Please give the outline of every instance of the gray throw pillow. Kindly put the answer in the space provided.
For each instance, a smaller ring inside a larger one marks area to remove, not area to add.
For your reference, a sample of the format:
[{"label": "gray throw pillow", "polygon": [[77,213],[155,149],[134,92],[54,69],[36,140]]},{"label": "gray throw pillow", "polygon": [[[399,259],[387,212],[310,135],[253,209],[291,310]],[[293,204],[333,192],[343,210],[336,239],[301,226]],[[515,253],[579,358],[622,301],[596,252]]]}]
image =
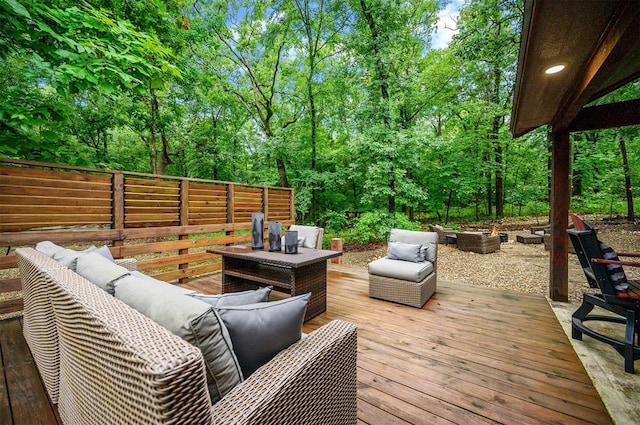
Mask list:
[{"label": "gray throw pillow", "polygon": [[400,260],[414,262],[419,262],[423,261],[423,254],[421,250],[422,246],[421,244],[412,244],[397,242],[388,242],[387,258],[394,260]]},{"label": "gray throw pillow", "polygon": [[228,293],[216,295],[210,295],[195,293],[190,294],[190,296],[205,302],[215,307],[234,306],[267,302],[270,293],[272,289],[272,285],[254,290]]},{"label": "gray throw pillow", "polygon": [[76,272],[76,266],[78,257],[84,255],[97,249],[95,246],[92,246],[82,251],[78,251],[71,249],[64,248],[55,253],[52,258],[72,270]]},{"label": "gray throw pillow", "polygon": [[122,278],[130,274],[129,270],[116,264],[98,253],[95,251],[79,256],[76,260],[76,272],[111,295],[115,294],[115,282]]},{"label": "gray throw pillow", "polygon": [[112,262],[116,262],[113,256],[110,251],[109,247],[106,245],[104,245],[91,251],[89,252],[95,252],[99,254]]},{"label": "gray throw pillow", "polygon": [[420,249],[420,262],[427,261],[428,259],[428,252],[427,252],[429,247],[427,246],[422,245]]},{"label": "gray throw pillow", "polygon": [[41,241],[43,242],[38,242],[35,247],[36,250],[48,256],[53,258],[54,254],[59,251],[63,250],[65,248],[54,243],[50,241]]},{"label": "gray throw pillow", "polygon": [[161,285],[155,285],[150,281],[132,276],[128,276],[119,280],[116,286],[115,297],[119,299],[176,335],[200,349],[203,355],[207,373],[207,383],[212,403],[215,403],[242,381],[242,372],[233,350],[233,346],[226,327],[212,306],[204,302],[184,294],[177,293],[169,288]]},{"label": "gray throw pillow", "polygon": [[229,332],[233,344],[233,348],[242,369],[245,379],[260,367],[268,362],[280,352],[299,340],[301,335],[307,304],[311,294],[310,293],[277,301],[239,306],[220,307],[216,309]]}]

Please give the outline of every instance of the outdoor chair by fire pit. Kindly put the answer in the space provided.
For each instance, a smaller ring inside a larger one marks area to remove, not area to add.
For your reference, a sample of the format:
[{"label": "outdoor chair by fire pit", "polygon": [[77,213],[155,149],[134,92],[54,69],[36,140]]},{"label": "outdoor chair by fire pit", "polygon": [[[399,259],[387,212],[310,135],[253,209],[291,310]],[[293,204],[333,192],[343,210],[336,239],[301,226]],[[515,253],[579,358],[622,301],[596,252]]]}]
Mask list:
[{"label": "outdoor chair by fire pit", "polygon": [[490,235],[480,232],[459,232],[457,235],[457,248],[463,251],[469,251],[484,254],[491,253],[500,250],[501,237],[499,234],[495,235]]},{"label": "outdoor chair by fire pit", "polygon": [[[625,372],[634,373],[634,361],[640,358],[640,282],[627,279],[622,266],[640,267],[640,262],[620,261],[618,256],[623,257],[640,257],[640,254],[616,253],[609,245],[598,240],[596,234],[596,230],[588,226],[583,230],[577,230],[583,226],[576,225],[576,229],[567,230],[570,240],[574,247],[584,273],[590,287],[599,289],[599,293],[584,293],[582,304],[572,315],[572,339],[582,340],[582,335],[585,334],[612,347],[624,357],[624,366]],[[600,328],[595,329],[587,326],[586,321],[596,321],[621,324],[625,326],[624,339],[618,339]],[[595,307],[606,310],[617,315],[590,314]]]},{"label": "outdoor chair by fire pit", "polygon": [[429,225],[429,228],[431,232],[436,232],[438,236],[438,243],[441,244],[447,244],[446,236],[453,236],[457,233],[454,229],[450,228],[446,228],[439,225]]},{"label": "outdoor chair by fire pit", "polygon": [[387,256],[372,262],[368,264],[369,280],[369,293],[371,297],[408,305],[419,308],[423,306],[436,290],[436,267],[438,236],[435,232],[424,232],[392,229],[388,246]]}]

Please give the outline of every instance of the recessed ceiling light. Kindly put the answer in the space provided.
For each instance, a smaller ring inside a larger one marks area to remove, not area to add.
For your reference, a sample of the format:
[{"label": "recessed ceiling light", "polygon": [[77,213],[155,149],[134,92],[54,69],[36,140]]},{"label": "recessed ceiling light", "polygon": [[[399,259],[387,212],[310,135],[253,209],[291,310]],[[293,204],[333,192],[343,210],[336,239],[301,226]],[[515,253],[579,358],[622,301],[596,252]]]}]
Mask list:
[{"label": "recessed ceiling light", "polygon": [[544,69],[544,73],[548,75],[556,74],[564,70],[566,66],[565,64],[557,64],[548,67]]}]

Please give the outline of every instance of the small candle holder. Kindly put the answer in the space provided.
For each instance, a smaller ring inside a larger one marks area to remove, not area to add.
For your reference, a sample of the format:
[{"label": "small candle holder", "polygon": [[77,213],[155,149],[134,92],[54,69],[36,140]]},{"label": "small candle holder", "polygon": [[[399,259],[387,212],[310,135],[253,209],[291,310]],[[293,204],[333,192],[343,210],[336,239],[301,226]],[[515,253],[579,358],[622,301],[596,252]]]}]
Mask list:
[{"label": "small candle holder", "polygon": [[281,222],[271,222],[268,227],[269,251],[274,252],[281,251],[282,248],[281,243]]},{"label": "small candle holder", "polygon": [[252,213],[252,249],[256,250],[264,248],[264,213]]},{"label": "small candle holder", "polygon": [[285,234],[285,254],[298,254],[298,231],[286,231]]}]

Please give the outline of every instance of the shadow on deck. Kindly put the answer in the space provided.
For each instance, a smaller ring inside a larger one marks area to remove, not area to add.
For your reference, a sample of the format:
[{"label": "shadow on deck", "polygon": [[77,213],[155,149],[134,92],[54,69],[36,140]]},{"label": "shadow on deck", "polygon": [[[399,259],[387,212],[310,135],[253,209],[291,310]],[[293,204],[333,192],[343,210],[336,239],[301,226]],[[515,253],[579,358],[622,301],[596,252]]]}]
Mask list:
[{"label": "shadow on deck", "polygon": [[[518,293],[439,282],[436,294],[421,310],[369,298],[366,270],[333,265],[329,266],[327,312],[306,323],[304,331],[308,332],[334,319],[343,319],[358,324],[358,422],[364,424],[485,424],[494,423],[517,424],[612,424],[612,420],[554,313],[545,298]],[[33,416],[48,403],[20,330],[20,320],[12,319],[0,323],[0,340],[4,381],[0,385],[0,424],[58,423],[54,408],[50,410],[46,421]],[[189,286],[202,292],[220,293],[219,274],[192,282]]]}]

